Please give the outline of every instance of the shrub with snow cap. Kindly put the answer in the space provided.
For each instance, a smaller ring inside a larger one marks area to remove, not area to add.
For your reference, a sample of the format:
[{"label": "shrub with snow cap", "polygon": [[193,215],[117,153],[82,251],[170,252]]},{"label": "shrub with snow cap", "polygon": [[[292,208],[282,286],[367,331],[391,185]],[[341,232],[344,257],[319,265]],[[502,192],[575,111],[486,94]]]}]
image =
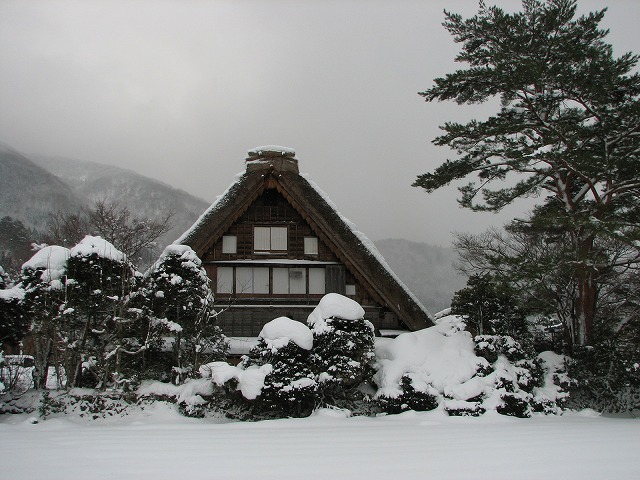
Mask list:
[{"label": "shrub with snow cap", "polygon": [[308,323],[313,333],[314,346],[311,357],[311,365],[316,374],[320,390],[326,401],[331,402],[349,395],[349,391],[370,380],[373,373],[374,353],[374,326],[364,318],[364,309],[355,301],[338,294],[332,293],[324,296],[308,318]]},{"label": "shrub with snow cap", "polygon": [[252,405],[255,416],[270,417],[304,417],[311,413],[315,405],[317,385],[309,363],[310,351],[313,345],[313,335],[306,325],[285,317],[279,317],[267,323],[261,331],[257,345],[250,352],[249,356],[244,358],[240,366],[244,369],[271,367],[264,379],[264,383],[259,396]]},{"label": "shrub with snow cap", "polygon": [[168,245],[158,260],[146,274],[145,297],[145,306],[155,319],[154,328],[164,330],[164,336],[171,338],[171,359],[166,359],[166,342],[157,344],[149,351],[148,360],[153,367],[150,371],[162,375],[172,375],[177,382],[196,375],[201,364],[224,358],[228,346],[220,328],[214,324],[216,314],[208,278],[200,260],[194,251],[186,245]]}]

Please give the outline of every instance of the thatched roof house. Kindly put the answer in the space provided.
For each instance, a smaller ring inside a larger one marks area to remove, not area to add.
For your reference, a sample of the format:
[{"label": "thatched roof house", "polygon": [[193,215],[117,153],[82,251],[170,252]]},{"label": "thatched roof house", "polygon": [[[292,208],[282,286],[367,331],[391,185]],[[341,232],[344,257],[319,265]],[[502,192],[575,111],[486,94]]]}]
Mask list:
[{"label": "thatched roof house", "polygon": [[347,220],[341,216],[326,195],[306,176],[300,174],[294,150],[282,147],[268,146],[250,150],[246,162],[246,169],[200,218],[196,223],[174,243],[189,245],[200,257],[211,280],[217,304],[231,306],[219,317],[219,323],[228,336],[256,336],[267,321],[283,315],[304,322],[323,294],[331,292],[340,293],[356,300],[366,309],[367,317],[378,329],[420,329],[432,325],[431,316],[391,270],[373,244]]}]

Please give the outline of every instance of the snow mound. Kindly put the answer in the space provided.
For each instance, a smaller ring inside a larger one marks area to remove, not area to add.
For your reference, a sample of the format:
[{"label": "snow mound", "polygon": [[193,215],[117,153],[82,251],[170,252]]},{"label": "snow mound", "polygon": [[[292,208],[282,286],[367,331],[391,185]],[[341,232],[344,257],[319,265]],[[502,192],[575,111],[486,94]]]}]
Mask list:
[{"label": "snow mound", "polygon": [[60,246],[46,246],[33,255],[29,260],[22,265],[22,270],[30,269],[35,270],[43,269],[40,279],[45,283],[49,283],[54,288],[59,288],[62,286],[61,281],[65,274],[67,261],[71,255],[71,250]]},{"label": "snow mound", "polygon": [[285,346],[291,341],[304,350],[310,350],[313,346],[313,335],[310,329],[305,325],[299,322],[286,317],[279,317],[265,324],[259,335],[265,342],[268,348],[272,350],[277,350]]},{"label": "snow mound", "polygon": [[401,334],[394,340],[377,345],[376,352],[378,367],[374,379],[379,388],[378,395],[395,396],[402,376],[406,373],[415,373],[432,385],[441,394],[470,380],[476,374],[481,359],[474,354],[474,343],[470,333],[460,329],[458,317],[447,317],[448,320],[442,319],[436,326],[414,332]]},{"label": "snow mound", "polygon": [[99,257],[109,259],[118,262],[122,262],[126,261],[126,255],[119,250],[111,243],[99,236],[86,235],[81,242],[71,249],[70,255],[74,257],[88,257],[95,254]]},{"label": "snow mound", "polygon": [[364,310],[358,302],[336,293],[329,293],[324,296],[309,316],[307,323],[315,331],[319,331],[323,329],[325,325],[325,320],[332,318],[337,318],[354,321],[363,319],[365,314]]}]

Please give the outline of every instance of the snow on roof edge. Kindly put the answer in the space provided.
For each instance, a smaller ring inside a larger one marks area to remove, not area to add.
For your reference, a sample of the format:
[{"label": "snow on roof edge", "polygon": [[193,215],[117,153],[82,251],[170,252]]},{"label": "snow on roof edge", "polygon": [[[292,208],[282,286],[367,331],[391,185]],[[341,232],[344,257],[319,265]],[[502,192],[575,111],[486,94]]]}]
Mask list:
[{"label": "snow on roof edge", "polygon": [[246,174],[246,170],[235,174],[235,179],[221,195],[217,196],[213,203],[208,207],[192,225],[192,226],[185,231],[181,236],[172,243],[174,245],[184,244],[189,238],[209,217],[214,212],[220,207],[228,196],[229,193],[232,188],[239,183]]},{"label": "snow on roof edge", "polygon": [[365,234],[358,230],[357,225],[348,219],[338,210],[336,205],[331,200],[325,192],[314,182],[309,174],[305,173],[300,173],[300,175],[324,200],[348,227],[366,249],[380,264],[405,292],[430,319],[433,318],[431,314],[390,267],[375,245]]}]

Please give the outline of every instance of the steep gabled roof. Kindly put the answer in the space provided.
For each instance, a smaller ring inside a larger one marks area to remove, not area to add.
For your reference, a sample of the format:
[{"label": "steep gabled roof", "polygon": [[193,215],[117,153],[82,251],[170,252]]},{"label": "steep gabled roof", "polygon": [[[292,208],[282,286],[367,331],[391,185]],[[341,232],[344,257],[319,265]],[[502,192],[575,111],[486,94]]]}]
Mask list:
[{"label": "steep gabled roof", "polygon": [[318,236],[365,286],[369,286],[370,292],[378,302],[392,311],[413,331],[433,325],[431,315],[392,271],[372,242],[351,223],[338,212],[335,206],[313,181],[308,176],[299,174],[297,159],[294,150],[270,146],[251,150],[247,159],[246,171],[236,176],[236,180],[229,187],[194,224],[191,228],[173,243],[189,245],[201,257],[250,206],[265,189],[276,188],[311,227]]}]

